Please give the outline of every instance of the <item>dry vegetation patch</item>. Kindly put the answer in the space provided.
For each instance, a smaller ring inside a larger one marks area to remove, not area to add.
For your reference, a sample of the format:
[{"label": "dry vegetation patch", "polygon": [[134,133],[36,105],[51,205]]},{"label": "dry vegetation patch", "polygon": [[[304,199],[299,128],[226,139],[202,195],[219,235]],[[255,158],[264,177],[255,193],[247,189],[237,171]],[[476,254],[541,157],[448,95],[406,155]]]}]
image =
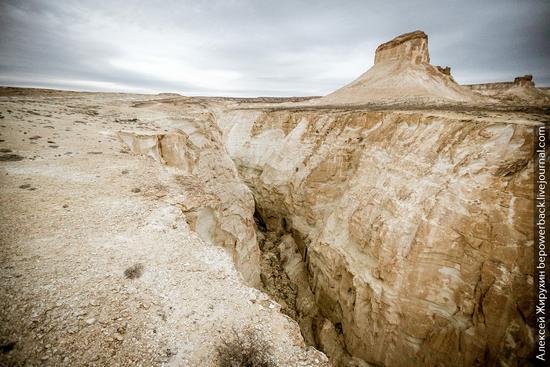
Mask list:
[{"label": "dry vegetation patch", "polygon": [[277,367],[271,357],[271,347],[256,331],[247,330],[238,332],[233,329],[230,334],[223,339],[216,349],[216,354],[217,362],[219,367]]}]

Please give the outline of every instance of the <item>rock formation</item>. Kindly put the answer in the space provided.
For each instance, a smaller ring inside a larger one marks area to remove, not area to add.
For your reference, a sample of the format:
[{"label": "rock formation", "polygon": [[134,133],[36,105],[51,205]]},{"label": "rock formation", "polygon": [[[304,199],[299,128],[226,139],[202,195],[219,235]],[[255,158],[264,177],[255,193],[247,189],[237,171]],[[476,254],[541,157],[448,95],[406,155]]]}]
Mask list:
[{"label": "rock formation", "polygon": [[194,194],[182,198],[180,205],[191,228],[199,234],[203,240],[219,245],[230,250],[237,268],[241,273],[247,284],[258,287],[260,283],[260,264],[259,249],[256,242],[256,235],[253,224],[254,200],[247,186],[242,183],[232,161],[226,152],[222,142],[221,134],[214,121],[213,115],[198,107],[186,110],[186,120],[173,123],[169,133],[150,133],[120,132],[119,137],[134,153],[147,155],[165,165],[175,168],[181,185]]},{"label": "rock formation", "polygon": [[526,87],[534,87],[535,85],[535,83],[533,81],[533,76],[529,74],[528,75],[520,76],[515,78],[513,83],[516,85]]},{"label": "rock formation", "polygon": [[[489,114],[406,112],[394,108],[378,111],[347,109],[345,105],[394,101],[426,101],[425,107],[443,100],[465,101],[472,105],[490,101],[455,83],[448,68],[430,66],[426,35],[419,31],[400,36],[377,48],[374,67],[351,84],[308,105],[329,105],[337,110],[317,110],[297,105],[276,109],[221,110],[216,113],[218,124],[223,131],[226,148],[255,197],[257,214],[270,236],[269,256],[279,259],[294,291],[295,312],[307,342],[312,340],[339,366],[362,366],[366,363],[384,366],[447,366],[524,365],[533,352],[532,321],[532,211],[532,126],[541,123],[541,117],[510,113],[505,117]],[[517,87],[531,88],[529,77],[516,79]]]},{"label": "rock formation", "polygon": [[509,104],[547,105],[550,103],[550,99],[546,91],[535,87],[535,84],[532,75],[523,75],[515,78],[513,82],[504,82],[490,83],[466,85],[466,87],[478,94],[496,99],[502,102]]},{"label": "rock formation", "polygon": [[451,68],[448,66],[444,67],[438,66],[435,67],[442,73],[446,75],[451,76]]},{"label": "rock formation", "polygon": [[[532,324],[532,264],[533,238],[531,223],[533,210],[532,173],[532,126],[540,124],[541,116],[511,112],[505,117],[487,110],[482,113],[417,110],[411,111],[388,108],[377,111],[344,106],[362,101],[417,100],[426,96],[427,101],[454,100],[479,101],[471,89],[460,86],[453,81],[449,69],[430,65],[426,34],[413,31],[378,47],[374,67],[353,83],[324,98],[281,107],[235,103],[217,99],[214,103],[168,100],[165,106],[184,113],[184,118],[170,124],[168,133],[120,135],[135,152],[148,154],[174,168],[203,191],[183,201],[184,210],[197,213],[189,216],[191,226],[205,239],[233,250],[236,265],[250,285],[256,282],[260,271],[264,289],[281,304],[281,310],[299,323],[306,343],[322,348],[336,366],[446,366],[525,365],[533,349]],[[516,80],[517,88],[532,88],[528,76]],[[314,104],[331,104],[333,109],[314,109]]]},{"label": "rock formation", "polygon": [[[5,254],[7,292],[17,302],[5,302],[2,317],[17,350],[0,363],[47,361],[56,366],[66,359],[56,351],[70,348],[70,363],[107,362],[138,363],[140,358],[182,365],[214,366],[209,338],[237,322],[278,340],[273,357],[282,365],[327,367],[326,353],[335,367],[498,366],[517,367],[529,365],[534,350],[533,325],[533,128],[548,121],[548,92],[535,87],[531,75],[516,78],[514,82],[461,86],[452,79],[450,68],[430,65],[427,34],[418,31],[402,35],[377,47],[374,66],[350,84],[322,98],[209,98],[168,96],[70,95],[60,92],[6,90],[2,100],[9,102],[0,117],[6,117],[9,143],[25,141],[26,129],[48,123],[40,132],[86,153],[52,154],[59,146],[50,141],[38,151],[48,159],[29,154],[41,136],[30,136],[21,156],[4,147],[8,188],[2,191],[11,211],[5,211],[4,237],[11,241]],[[149,262],[141,283],[114,275],[112,261],[129,259]],[[33,202],[55,214],[59,224],[25,238],[25,231],[50,224],[38,219]],[[51,209],[47,198],[60,193],[70,184],[74,188],[62,197],[72,204]],[[71,314],[77,327],[72,332],[63,326],[65,314]],[[106,129],[111,129],[132,153],[153,158],[132,157]],[[45,115],[28,108],[49,104]],[[144,181],[143,189],[129,186],[136,180]],[[245,287],[242,282],[267,292],[274,302],[264,293]],[[78,169],[67,181],[66,167]],[[45,182],[35,194],[30,184]],[[85,200],[93,201],[94,211],[86,210]],[[163,179],[146,182],[153,172]],[[75,264],[68,278],[65,263]],[[72,306],[77,297],[83,313]],[[89,218],[92,231],[80,218]],[[41,95],[40,100],[25,99],[31,95]],[[73,257],[56,258],[74,251]],[[27,205],[17,206],[21,196]],[[122,347],[126,351],[112,360]],[[227,252],[204,242],[222,246]],[[226,255],[230,254],[238,274]],[[125,186],[123,195],[117,185]]]},{"label": "rock formation", "polygon": [[498,360],[509,365],[520,365],[528,356],[533,347],[530,327],[532,279],[532,236],[530,222],[532,217],[531,162],[532,139],[531,128],[525,123],[495,122],[488,119],[425,113],[387,112],[340,112],[328,113],[282,111],[261,114],[253,113],[219,117],[228,150],[255,196],[259,213],[271,231],[292,236],[281,242],[279,256],[289,259],[289,241],[294,244],[292,250],[307,268],[309,287],[298,286],[298,301],[310,306],[312,294],[318,313],[311,316],[311,305],[305,315],[312,320],[316,339],[339,365],[347,365],[355,357],[376,365],[393,366],[441,365],[462,366],[495,364]]},{"label": "rock formation", "polygon": [[375,64],[392,61],[405,62],[409,62],[413,64],[426,64],[430,62],[428,47],[428,37],[423,31],[415,31],[401,35],[388,42],[382,44],[377,47],[375,57]]},{"label": "rock formation", "polygon": [[317,104],[361,104],[384,101],[418,101],[422,102],[461,101],[474,101],[477,97],[467,89],[457,84],[450,75],[450,69],[432,66],[429,62],[428,39],[427,35],[421,31],[415,31],[397,37],[379,46],[376,50],[374,66],[354,81],[323,98],[317,101]]},{"label": "rock formation", "polygon": [[[280,108],[259,107],[233,108],[219,101],[190,116],[187,105],[185,119],[170,127],[179,130],[155,137],[154,149],[146,149],[157,159],[203,178],[205,188],[222,176],[210,173],[219,163],[197,172],[196,154],[214,158],[221,163],[232,159],[240,175],[227,162],[223,181],[231,184],[207,191],[226,198],[225,205],[214,206],[207,201],[191,206],[201,213],[207,205],[211,213],[206,238],[228,247],[238,236],[233,227],[248,234],[234,243],[257,264],[257,246],[262,250],[260,264],[263,287],[282,305],[283,312],[297,320],[307,343],[320,347],[337,366],[436,366],[524,365],[533,349],[532,326],[532,211],[532,127],[540,117],[510,113],[506,118],[488,113],[405,111],[393,108],[377,111],[340,108],[332,110],[302,109],[313,104],[352,104],[361,101],[387,101],[399,96],[409,101],[425,96],[431,102],[472,97],[475,93],[453,82],[449,68],[430,66],[426,34],[413,31],[378,47],[374,67],[353,83],[324,98]],[[249,278],[248,264],[235,255],[237,266]],[[233,196],[239,198],[232,208],[239,213],[223,216]],[[516,80],[517,87],[531,88],[529,77]],[[255,201],[245,189],[237,189],[239,177],[250,189]],[[209,143],[191,145],[187,141],[193,136]],[[228,216],[240,226],[222,225]],[[164,147],[163,139],[170,139],[170,150]],[[254,202],[256,224],[251,220]],[[193,225],[202,234],[203,225]],[[235,209],[244,204],[246,211]]]}]

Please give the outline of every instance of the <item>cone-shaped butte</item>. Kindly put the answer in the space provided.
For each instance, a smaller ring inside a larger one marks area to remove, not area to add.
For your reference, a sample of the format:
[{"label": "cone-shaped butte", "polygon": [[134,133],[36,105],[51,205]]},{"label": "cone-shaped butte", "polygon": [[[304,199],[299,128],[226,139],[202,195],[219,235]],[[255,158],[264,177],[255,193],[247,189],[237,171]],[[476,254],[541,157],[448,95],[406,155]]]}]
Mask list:
[{"label": "cone-shaped butte", "polygon": [[333,105],[350,104],[361,104],[386,102],[412,103],[469,102],[483,98],[456,83],[450,73],[450,68],[442,68],[431,65],[428,48],[428,37],[423,31],[413,31],[399,36],[388,42],[381,44],[376,51],[374,65],[365,73],[349,84],[314,102],[318,104],[328,104]]}]

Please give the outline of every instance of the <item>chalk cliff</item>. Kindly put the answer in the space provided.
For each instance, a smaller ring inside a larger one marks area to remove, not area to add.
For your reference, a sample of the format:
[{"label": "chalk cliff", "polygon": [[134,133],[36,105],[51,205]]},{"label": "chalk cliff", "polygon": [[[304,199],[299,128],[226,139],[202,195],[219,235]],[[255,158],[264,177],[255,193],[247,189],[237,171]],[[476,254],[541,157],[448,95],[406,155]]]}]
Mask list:
[{"label": "chalk cliff", "polygon": [[415,31],[401,35],[388,42],[382,44],[377,47],[375,55],[375,64],[392,61],[409,62],[412,64],[429,63],[430,61],[428,46],[428,37],[423,31]]},{"label": "chalk cliff", "polygon": [[[260,283],[260,253],[257,245],[253,219],[254,207],[254,200],[247,186],[242,183],[234,166],[223,145],[221,133],[215,122],[213,115],[199,106],[192,106],[186,109],[186,119],[176,120],[171,124],[169,132],[120,132],[119,136],[134,153],[148,155],[163,164],[174,168],[180,183],[186,192],[193,192],[181,199],[180,207],[192,229],[198,233],[203,240],[225,247],[231,251],[234,262],[247,284],[258,287]],[[162,108],[170,110],[165,104]]]},{"label": "chalk cliff", "polygon": [[[531,324],[532,262],[532,129],[530,121],[520,118],[502,121],[463,114],[390,111],[382,112],[354,111],[318,112],[274,111],[270,112],[233,112],[219,117],[228,152],[235,161],[243,178],[254,193],[259,214],[269,230],[285,237],[276,253],[283,259],[290,277],[303,284],[303,275],[292,277],[292,271],[305,265],[309,287],[297,286],[297,310],[307,319],[302,321],[326,353],[342,366],[358,363],[354,357],[373,364],[388,366],[445,366],[522,365],[533,348]],[[297,265],[295,256],[304,263]]]},{"label": "chalk cliff", "polygon": [[[169,132],[154,134],[144,151],[133,134],[129,146],[185,173],[182,185],[191,180],[198,189],[196,196],[183,199],[182,208],[189,212],[190,224],[203,238],[231,249],[238,269],[251,285],[262,281],[262,286],[300,326],[305,341],[327,353],[335,366],[522,366],[529,362],[533,349],[533,201],[532,178],[533,127],[542,124],[549,114],[541,110],[512,109],[505,113],[474,105],[485,97],[455,83],[448,68],[430,66],[426,35],[421,31],[400,36],[377,49],[374,67],[353,83],[321,99],[288,103],[247,104],[243,101],[190,99],[161,102],[184,117],[166,126]],[[443,100],[469,102],[470,109],[457,102],[448,109],[433,109],[434,103]],[[411,111],[384,103],[398,100],[415,102],[417,107]],[[520,88],[532,88],[524,77],[516,82]],[[364,102],[372,103],[366,107],[356,106]]]}]

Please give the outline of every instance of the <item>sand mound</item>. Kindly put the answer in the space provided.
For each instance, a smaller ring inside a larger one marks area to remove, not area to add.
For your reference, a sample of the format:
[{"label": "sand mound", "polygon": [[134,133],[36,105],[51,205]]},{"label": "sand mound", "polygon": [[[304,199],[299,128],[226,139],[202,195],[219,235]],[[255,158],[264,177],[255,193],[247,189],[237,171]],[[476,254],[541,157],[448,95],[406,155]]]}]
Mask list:
[{"label": "sand mound", "polygon": [[463,87],[456,83],[450,74],[450,67],[443,68],[429,64],[428,37],[422,30],[401,35],[390,41],[379,46],[376,51],[374,66],[351,83],[322,98],[319,102],[325,104],[354,104],[393,100],[415,100],[472,101],[479,98],[468,89]]}]

